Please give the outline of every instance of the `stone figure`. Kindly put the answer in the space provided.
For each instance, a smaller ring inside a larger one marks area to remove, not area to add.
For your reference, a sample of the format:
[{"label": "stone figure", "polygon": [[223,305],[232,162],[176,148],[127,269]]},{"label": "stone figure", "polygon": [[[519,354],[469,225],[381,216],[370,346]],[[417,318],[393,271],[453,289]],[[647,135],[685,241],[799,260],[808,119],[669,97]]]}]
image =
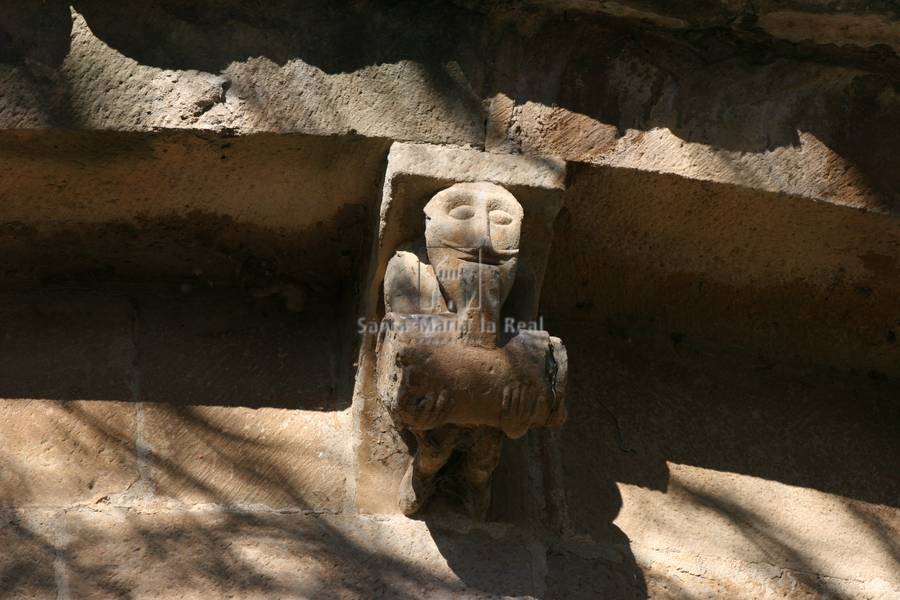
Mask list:
[{"label": "stone figure", "polygon": [[[475,518],[484,518],[490,505],[490,479],[499,461],[503,439],[521,437],[533,426],[560,426],[566,418],[564,396],[567,367],[565,349],[560,340],[528,323],[517,322],[503,312],[516,280],[524,211],[512,193],[495,183],[458,183],[436,194],[425,206],[425,238],[398,248],[387,266],[384,281],[385,316],[379,330],[376,371],[378,396],[397,425],[415,436],[416,449],[400,485],[400,509],[407,515],[417,512],[433,493],[438,475],[453,457],[466,511]],[[524,290],[520,293],[536,294],[538,290]]]}]

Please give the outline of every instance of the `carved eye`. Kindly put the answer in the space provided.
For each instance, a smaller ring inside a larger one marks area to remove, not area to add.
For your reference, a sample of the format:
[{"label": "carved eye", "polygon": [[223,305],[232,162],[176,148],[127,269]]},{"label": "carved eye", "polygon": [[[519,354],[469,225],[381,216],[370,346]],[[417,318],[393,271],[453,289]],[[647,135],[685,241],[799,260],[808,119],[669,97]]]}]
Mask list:
[{"label": "carved eye", "polygon": [[454,208],[449,211],[449,215],[453,218],[460,220],[468,219],[473,217],[475,213],[474,209],[470,206],[466,205],[461,205]]},{"label": "carved eye", "polygon": [[489,216],[492,223],[499,225],[507,225],[511,224],[513,220],[511,215],[504,211],[500,210],[492,210]]}]

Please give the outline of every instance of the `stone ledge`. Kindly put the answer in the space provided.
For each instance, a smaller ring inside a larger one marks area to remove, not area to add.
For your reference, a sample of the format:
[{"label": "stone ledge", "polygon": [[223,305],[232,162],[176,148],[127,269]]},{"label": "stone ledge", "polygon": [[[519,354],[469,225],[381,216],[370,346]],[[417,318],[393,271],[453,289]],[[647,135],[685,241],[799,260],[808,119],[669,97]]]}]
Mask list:
[{"label": "stone ledge", "polygon": [[398,143],[391,145],[385,178],[386,182],[403,175],[409,175],[445,181],[461,182],[489,181],[504,186],[541,188],[561,191],[565,189],[566,165],[564,160],[553,156],[530,156],[487,153],[472,149],[448,147],[431,144]]},{"label": "stone ledge", "polygon": [[[352,11],[334,16],[335,24],[323,33],[325,47],[297,43],[292,32],[273,27],[271,44],[241,10],[232,35],[211,25],[148,11],[147,42],[134,32],[123,32],[100,6],[84,9],[110,43],[94,35],[86,18],[75,12],[71,44],[57,65],[30,60],[0,64],[0,128],[77,128],[159,133],[171,129],[239,134],[301,132],[319,136],[350,135],[478,147],[498,151],[556,155],[569,160],[677,174],[687,178],[729,183],[894,214],[898,209],[898,180],[883,157],[898,154],[898,99],[891,65],[879,70],[854,60],[821,61],[801,52],[778,53],[781,44],[724,43],[715,37],[694,55],[683,50],[692,40],[673,41],[636,27],[632,36],[610,26],[607,19],[566,19],[556,10],[535,11],[525,19],[520,12],[488,11],[474,37],[428,23],[397,42],[387,61],[346,56],[326,44],[360,16]],[[845,33],[861,44],[884,48],[899,44],[894,10],[855,3],[834,17],[823,14],[823,5],[800,3],[793,12],[761,8],[762,25],[783,30],[787,36],[825,35],[821,42],[837,42]],[[655,2],[547,2],[546,7],[638,18],[680,12]],[[749,9],[707,5],[673,20],[695,27],[701,12],[714,15],[710,22],[723,27],[741,20]],[[25,28],[14,56],[46,58],[55,43]],[[180,34],[154,50],[149,35],[173,26]],[[436,37],[435,48],[419,48],[416,35]],[[472,17],[464,8],[446,8],[452,20]],[[599,40],[573,48],[572,39]],[[28,32],[41,41],[29,44]],[[248,51],[231,50],[230,42]],[[378,53],[366,45],[360,52]]]},{"label": "stone ledge", "polygon": [[233,137],[207,132],[180,131],[160,133],[45,129],[0,132],[0,162],[6,167],[0,175],[0,269],[5,283],[15,280],[54,281],[82,273],[104,273],[103,278],[154,282],[176,278],[229,283],[242,275],[257,278],[267,272],[272,284],[314,280],[316,285],[327,287],[356,274],[364,247],[357,239],[365,235],[366,216],[378,194],[389,141],[358,136],[328,136],[262,134]]}]

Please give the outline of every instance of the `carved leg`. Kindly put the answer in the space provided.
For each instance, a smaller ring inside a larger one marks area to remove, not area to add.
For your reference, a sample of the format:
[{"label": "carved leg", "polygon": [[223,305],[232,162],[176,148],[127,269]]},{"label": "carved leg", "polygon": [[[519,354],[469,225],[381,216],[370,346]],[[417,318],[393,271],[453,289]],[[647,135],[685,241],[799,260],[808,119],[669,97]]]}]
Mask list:
[{"label": "carved leg", "polygon": [[434,491],[435,479],[437,474],[450,458],[459,440],[461,431],[455,427],[441,427],[436,429],[425,431],[412,430],[418,442],[416,454],[410,461],[400,486],[399,507],[405,515],[409,516],[417,512],[423,507]]},{"label": "carved leg", "polygon": [[493,472],[499,463],[504,435],[500,430],[485,427],[478,429],[474,435],[473,443],[467,454],[463,467],[463,475],[466,485],[466,496],[464,502],[465,509],[471,518],[484,521],[490,506],[491,498],[491,480]]}]

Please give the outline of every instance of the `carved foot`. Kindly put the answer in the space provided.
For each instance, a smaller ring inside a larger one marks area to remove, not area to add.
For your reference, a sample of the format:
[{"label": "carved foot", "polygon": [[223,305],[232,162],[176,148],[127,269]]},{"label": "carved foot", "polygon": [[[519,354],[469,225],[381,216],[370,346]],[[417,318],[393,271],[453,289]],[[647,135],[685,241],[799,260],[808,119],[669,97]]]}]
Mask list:
[{"label": "carved foot", "polygon": [[411,459],[404,475],[400,485],[399,496],[399,507],[403,514],[407,516],[411,516],[423,508],[433,493],[435,485],[434,477],[423,477],[414,467],[415,461]]}]

